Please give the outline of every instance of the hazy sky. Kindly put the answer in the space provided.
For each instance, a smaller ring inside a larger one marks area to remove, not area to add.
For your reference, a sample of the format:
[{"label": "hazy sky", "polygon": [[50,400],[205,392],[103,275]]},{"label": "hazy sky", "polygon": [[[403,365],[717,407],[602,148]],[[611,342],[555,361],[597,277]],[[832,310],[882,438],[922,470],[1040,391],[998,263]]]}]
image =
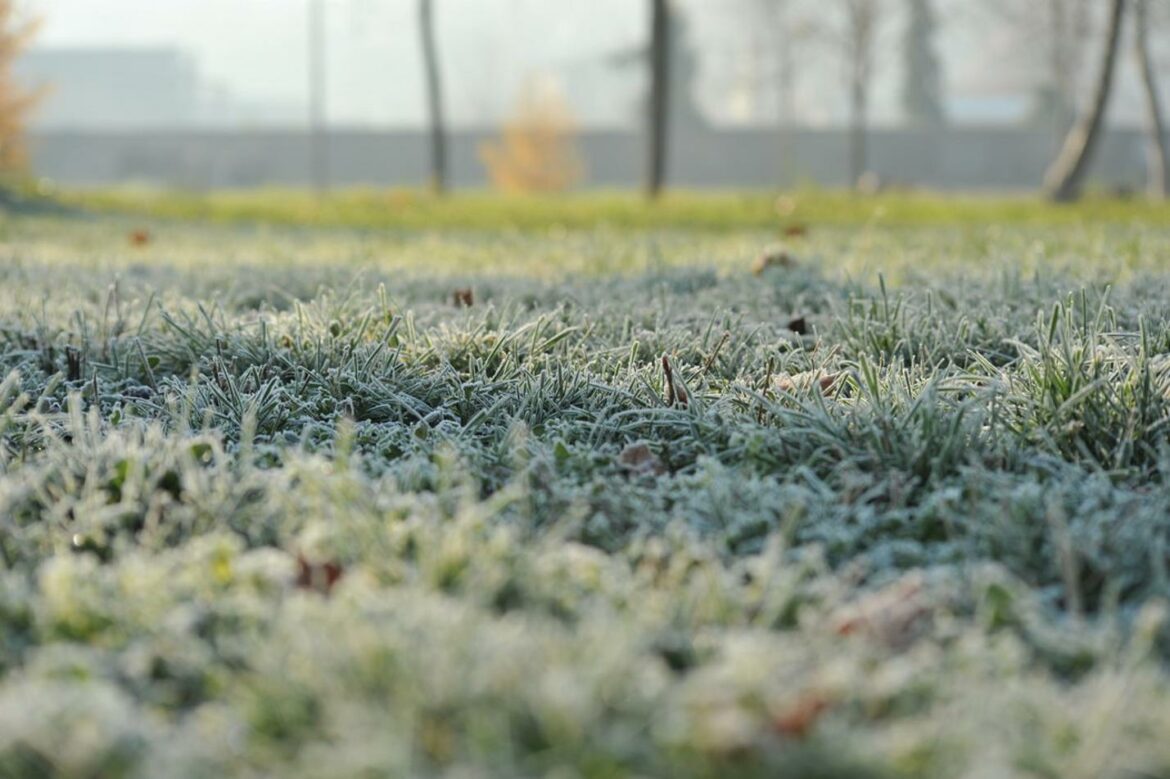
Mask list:
[{"label": "hazy sky", "polygon": [[[491,123],[506,114],[526,83],[541,73],[554,73],[565,85],[574,108],[592,124],[630,123],[641,87],[640,72],[622,79],[601,62],[608,53],[632,49],[645,41],[647,4],[638,0],[437,0],[440,43],[448,81],[448,104],[455,123]],[[284,116],[301,116],[306,100],[306,0],[23,0],[45,23],[40,46],[174,46],[192,53],[205,80],[222,88],[240,101],[267,107]],[[416,26],[417,0],[329,0],[329,120],[350,124],[420,124],[424,117]],[[699,98],[710,115],[733,122],[744,101],[731,87],[750,46],[770,46],[767,36],[750,41],[751,28],[743,23],[744,0],[680,0],[688,12],[692,39],[703,51]],[[1005,66],[1017,37],[970,32],[967,28],[945,30],[940,42],[953,95],[976,97],[1003,91],[1005,83],[1026,90],[1029,78]],[[839,122],[845,106],[841,63],[822,50],[810,59],[801,76],[801,109],[805,122]],[[884,48],[874,103],[877,122],[898,118],[898,30],[893,29]]]},{"label": "hazy sky", "polygon": [[[439,0],[435,3],[453,121],[464,123],[492,122],[506,114],[527,83],[541,74],[553,73],[570,94],[572,107],[591,124],[629,124],[633,119],[643,81],[637,68],[624,73],[604,64],[606,56],[644,45],[648,19],[647,4],[638,0]],[[193,54],[204,77],[244,101],[283,108],[285,114],[301,111],[306,101],[306,0],[24,0],[45,22],[39,46],[177,46]],[[417,0],[329,0],[329,115],[337,123],[422,123],[424,112],[416,25]],[[744,43],[743,0],[680,0],[688,15],[690,38],[704,52],[697,98],[715,117],[733,118],[737,98],[728,91],[726,76],[748,52]],[[816,79],[839,81],[836,62],[811,72],[809,118],[825,118],[839,102]]]},{"label": "hazy sky", "polygon": [[[193,53],[205,78],[229,89],[237,97],[257,102],[303,105],[305,98],[305,0],[26,0],[45,21],[39,45],[175,45]],[[644,27],[643,4],[624,0],[442,0],[437,3],[441,42],[450,82],[450,104],[458,120],[505,111],[526,79],[545,69],[580,70],[602,51],[633,47],[642,39]],[[421,121],[422,107],[415,22],[416,0],[330,0],[330,117],[339,122]],[[589,110],[621,117],[628,108],[611,98]]]}]

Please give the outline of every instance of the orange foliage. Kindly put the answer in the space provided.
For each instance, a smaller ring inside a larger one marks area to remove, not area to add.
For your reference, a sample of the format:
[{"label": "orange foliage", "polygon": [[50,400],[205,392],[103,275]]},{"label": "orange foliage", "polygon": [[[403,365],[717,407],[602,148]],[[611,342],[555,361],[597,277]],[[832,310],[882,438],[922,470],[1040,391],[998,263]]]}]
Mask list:
[{"label": "orange foliage", "polygon": [[558,192],[568,190],[584,176],[584,165],[576,143],[576,122],[562,95],[554,89],[529,88],[521,98],[513,118],[504,125],[500,139],[481,145],[480,156],[487,169],[494,187],[501,191],[513,193]]},{"label": "orange foliage", "polygon": [[14,63],[27,48],[40,26],[39,21],[26,19],[18,12],[16,0],[0,0],[0,172],[20,172],[26,168],[28,160],[25,134],[29,115],[41,96],[41,90],[31,91],[23,89],[16,81],[13,71]]}]

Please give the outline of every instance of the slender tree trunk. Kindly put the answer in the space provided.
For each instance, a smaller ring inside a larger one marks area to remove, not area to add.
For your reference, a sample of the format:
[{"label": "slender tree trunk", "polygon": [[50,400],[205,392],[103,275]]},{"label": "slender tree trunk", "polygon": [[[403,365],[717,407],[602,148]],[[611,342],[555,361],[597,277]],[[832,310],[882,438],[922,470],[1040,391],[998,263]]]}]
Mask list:
[{"label": "slender tree trunk", "polygon": [[866,172],[868,165],[867,130],[868,118],[868,90],[865,75],[860,72],[855,72],[852,79],[851,88],[849,141],[849,171],[850,179],[849,186],[856,187]]},{"label": "slender tree trunk", "polygon": [[1086,174],[1104,125],[1104,119],[1111,93],[1118,56],[1120,36],[1125,7],[1125,0],[1110,0],[1110,12],[1103,53],[1093,98],[1088,110],[1067,135],[1062,149],[1045,176],[1045,189],[1050,199],[1059,202],[1073,201],[1080,196]]},{"label": "slender tree trunk", "polygon": [[443,101],[443,90],[434,20],[434,5],[432,0],[419,0],[419,25],[424,63],[429,123],[430,153],[430,185],[436,194],[444,194],[448,187],[448,156]]},{"label": "slender tree trunk", "polygon": [[795,144],[795,93],[796,83],[795,74],[794,39],[787,1],[773,5],[773,16],[771,26],[779,43],[777,84],[778,89],[776,94],[782,185],[787,186],[791,185],[795,178],[794,154]]},{"label": "slender tree trunk", "polygon": [[1145,127],[1147,136],[1147,191],[1150,198],[1165,199],[1170,182],[1164,118],[1155,70],[1150,51],[1148,36],[1148,0],[1133,0],[1135,25],[1134,51],[1145,95],[1146,111]]},{"label": "slender tree trunk", "polygon": [[857,187],[868,168],[868,108],[873,67],[879,9],[879,0],[847,0],[842,4],[846,17],[846,45],[845,52],[848,59],[850,100],[849,133],[849,164],[850,186]]},{"label": "slender tree trunk", "polygon": [[780,40],[778,84],[779,88],[778,94],[780,121],[781,126],[792,126],[796,119],[796,86],[797,66],[795,54],[795,32],[787,2],[777,10],[777,19],[774,27]]},{"label": "slender tree trunk", "polygon": [[1068,55],[1069,48],[1066,0],[1048,0],[1051,28],[1050,75],[1052,80],[1051,111],[1050,123],[1052,128],[1054,142],[1059,142],[1067,135],[1069,128],[1069,117],[1075,109],[1075,100],[1071,67],[1071,59]]},{"label": "slender tree trunk", "polygon": [[781,161],[780,171],[782,179],[781,184],[786,187],[794,185],[797,175],[795,160],[796,137],[795,118],[795,84],[793,64],[791,60],[792,39],[790,35],[785,35],[782,44],[784,50],[781,56],[778,103],[778,126]]},{"label": "slender tree trunk", "polygon": [[308,0],[309,95],[310,151],[311,178],[316,192],[321,195],[329,189],[330,177],[326,120],[326,21],[324,0]]},{"label": "slender tree trunk", "polygon": [[648,162],[645,186],[647,197],[655,199],[660,195],[664,185],[668,155],[670,90],[670,49],[671,25],[669,0],[651,0],[652,13],[651,24],[650,67],[651,85],[648,106]]}]

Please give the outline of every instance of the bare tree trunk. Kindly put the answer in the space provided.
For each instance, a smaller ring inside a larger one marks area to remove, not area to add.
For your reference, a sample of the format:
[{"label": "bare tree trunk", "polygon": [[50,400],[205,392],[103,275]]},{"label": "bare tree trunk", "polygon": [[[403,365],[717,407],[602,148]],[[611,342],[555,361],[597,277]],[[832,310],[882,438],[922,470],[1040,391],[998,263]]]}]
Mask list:
[{"label": "bare tree trunk", "polygon": [[322,194],[329,189],[330,177],[326,120],[326,36],[325,27],[326,21],[324,0],[308,0],[309,95],[310,149],[311,180],[317,193]]},{"label": "bare tree trunk", "polygon": [[444,194],[448,187],[448,154],[443,102],[443,91],[434,21],[434,5],[432,0],[419,0],[419,25],[424,63],[429,121],[430,151],[431,155],[430,184],[436,194]]},{"label": "bare tree trunk", "polygon": [[868,115],[868,101],[867,86],[864,76],[860,73],[854,73],[851,86],[849,145],[849,157],[850,187],[856,187],[866,172],[868,164],[867,133]]},{"label": "bare tree trunk", "polygon": [[797,177],[797,168],[795,162],[796,135],[795,80],[795,68],[792,55],[793,41],[791,33],[783,35],[782,50],[780,64],[778,106],[779,145],[781,157],[781,165],[782,185],[786,187],[793,186]]},{"label": "bare tree trunk", "polygon": [[669,0],[652,0],[650,60],[651,85],[648,109],[648,166],[645,187],[647,196],[655,200],[661,193],[664,184],[668,154],[670,83],[670,13]]},{"label": "bare tree trunk", "polygon": [[794,162],[796,109],[795,104],[796,84],[795,39],[788,0],[766,4],[770,12],[769,29],[779,42],[777,65],[777,89],[775,97],[777,107],[781,184],[789,187],[797,177]]},{"label": "bare tree trunk", "polygon": [[797,175],[797,169],[795,163],[796,136],[795,117],[795,88],[791,57],[792,40],[790,36],[785,36],[783,40],[784,53],[782,54],[781,71],[779,81],[780,86],[778,98],[778,121],[781,185],[787,187],[794,185]]},{"label": "bare tree trunk", "polygon": [[796,31],[791,19],[787,1],[777,11],[778,20],[773,26],[781,40],[779,59],[778,93],[780,121],[781,126],[793,126],[796,120],[796,88],[797,66],[795,53],[796,45]]},{"label": "bare tree trunk", "polygon": [[881,8],[879,0],[845,0],[842,7],[846,15],[845,50],[848,66],[850,96],[849,137],[849,164],[850,186],[856,187],[868,169],[868,109],[871,83],[874,70],[874,58],[879,15]]},{"label": "bare tree trunk", "polygon": [[1071,57],[1068,56],[1071,47],[1068,40],[1068,30],[1066,0],[1048,0],[1051,29],[1050,73],[1052,94],[1051,123],[1054,141],[1060,141],[1069,131],[1069,115],[1075,110],[1075,100]]},{"label": "bare tree trunk", "polygon": [[1045,189],[1050,199],[1059,202],[1067,202],[1077,199],[1080,195],[1086,173],[1101,134],[1114,80],[1122,24],[1125,8],[1125,0],[1110,0],[1110,11],[1104,49],[1092,102],[1087,111],[1068,134],[1062,149],[1045,176]]},{"label": "bare tree trunk", "polygon": [[1135,24],[1134,51],[1145,95],[1146,111],[1145,127],[1147,136],[1147,192],[1150,197],[1156,199],[1166,199],[1170,175],[1165,135],[1165,124],[1155,70],[1150,51],[1148,36],[1148,0],[1133,0]]}]

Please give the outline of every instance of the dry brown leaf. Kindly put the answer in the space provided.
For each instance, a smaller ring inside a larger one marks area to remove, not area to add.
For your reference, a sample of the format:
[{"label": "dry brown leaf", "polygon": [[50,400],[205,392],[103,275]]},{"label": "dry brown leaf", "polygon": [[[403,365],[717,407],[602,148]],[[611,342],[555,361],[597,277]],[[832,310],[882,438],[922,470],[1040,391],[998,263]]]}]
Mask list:
[{"label": "dry brown leaf", "polygon": [[822,716],[831,707],[831,701],[820,693],[814,691],[804,692],[791,707],[781,712],[773,718],[773,728],[777,733],[792,738],[803,739],[810,733]]},{"label": "dry brown leaf", "polygon": [[649,475],[660,476],[666,473],[667,469],[646,443],[636,443],[628,446],[622,451],[619,457],[619,464],[632,475],[641,476]]},{"label": "dry brown leaf", "polygon": [[137,229],[130,232],[128,236],[128,240],[131,246],[138,248],[146,247],[152,243],[153,238],[150,232],[144,229]]},{"label": "dry brown leaf", "polygon": [[340,564],[333,562],[314,563],[309,561],[304,555],[297,555],[298,574],[296,580],[296,587],[303,589],[311,589],[328,595],[344,575],[344,570]]},{"label": "dry brown leaf", "polygon": [[775,210],[778,215],[782,217],[787,217],[792,215],[797,209],[799,204],[797,199],[789,195],[783,195],[778,197],[775,203]]},{"label": "dry brown leaf", "polygon": [[923,582],[920,576],[909,575],[883,588],[864,596],[850,605],[840,610],[833,618],[832,629],[839,636],[861,635],[891,646],[905,646],[914,637],[915,629],[921,620],[929,615],[931,611],[925,595]]},{"label": "dry brown leaf", "polygon": [[786,238],[791,239],[806,238],[808,234],[808,226],[802,223],[793,223],[786,226],[783,230],[783,234]]},{"label": "dry brown leaf", "polygon": [[810,331],[806,317],[800,316],[792,319],[787,323],[786,328],[791,331],[799,335],[807,335]]},{"label": "dry brown leaf", "polygon": [[776,378],[775,383],[776,390],[792,393],[817,385],[822,392],[829,392],[836,386],[841,376],[839,373],[825,373],[818,371],[813,371],[792,375],[783,375]]},{"label": "dry brown leaf", "polygon": [[689,402],[689,397],[686,390],[680,382],[676,384],[671,364],[668,357],[664,355],[662,358],[662,363],[665,375],[666,389],[666,396],[665,401],[668,406],[674,406],[687,407]]},{"label": "dry brown leaf", "polygon": [[461,288],[453,291],[453,303],[456,307],[467,308],[474,306],[474,294],[472,289],[468,288]]},{"label": "dry brown leaf", "polygon": [[759,256],[753,264],[752,271],[754,275],[759,276],[768,270],[773,268],[788,269],[794,268],[799,264],[794,256],[785,250],[778,250],[767,252]]},{"label": "dry brown leaf", "polygon": [[860,193],[866,195],[876,195],[886,190],[886,183],[882,180],[881,176],[874,171],[867,171],[860,176],[856,183],[856,190]]}]

